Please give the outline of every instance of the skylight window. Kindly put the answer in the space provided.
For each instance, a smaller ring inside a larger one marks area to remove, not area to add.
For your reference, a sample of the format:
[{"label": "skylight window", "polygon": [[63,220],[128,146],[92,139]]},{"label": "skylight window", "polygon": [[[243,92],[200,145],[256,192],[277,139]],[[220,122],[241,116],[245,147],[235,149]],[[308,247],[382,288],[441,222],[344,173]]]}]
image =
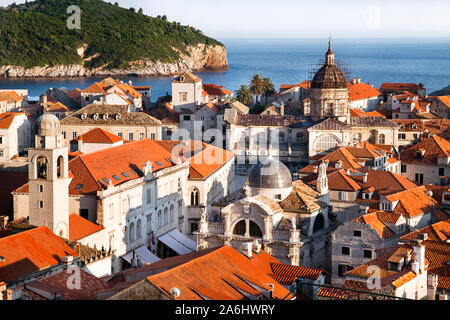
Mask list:
[{"label": "skylight window", "polygon": [[125,177],[129,178],[130,176],[125,172],[120,173]]},{"label": "skylight window", "polygon": [[83,186],[83,184],[79,184],[76,186],[76,190],[81,190]]},{"label": "skylight window", "polygon": [[113,175],[113,178],[117,180],[117,181],[121,181],[121,177],[120,179],[117,175]]},{"label": "skylight window", "polygon": [[110,180],[106,178],[101,179],[107,184],[111,183],[110,182]]},{"label": "skylight window", "polygon": [[157,161],[156,160],[156,164],[158,164],[160,166],[164,166],[161,162]]},{"label": "skylight window", "polygon": [[138,175],[134,170],[130,169],[130,172],[136,175]]}]

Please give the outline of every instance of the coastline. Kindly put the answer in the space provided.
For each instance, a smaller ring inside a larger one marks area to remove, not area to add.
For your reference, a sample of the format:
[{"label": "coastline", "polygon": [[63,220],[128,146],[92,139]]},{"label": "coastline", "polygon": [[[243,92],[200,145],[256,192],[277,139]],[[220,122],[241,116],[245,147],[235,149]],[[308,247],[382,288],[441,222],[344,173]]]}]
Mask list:
[{"label": "coastline", "polygon": [[128,62],[129,67],[121,69],[114,69],[106,70],[106,65],[98,68],[90,69],[85,68],[82,64],[61,65],[49,66],[49,65],[27,68],[20,66],[8,65],[0,66],[0,78],[5,79],[57,79],[55,78],[68,79],[102,77],[121,77],[125,76],[130,77],[144,77],[173,76],[188,71],[209,71],[228,70],[227,49],[223,46],[208,46],[204,44],[198,44],[200,45],[187,47],[188,54],[181,54],[180,58],[177,62],[170,63],[158,61],[154,62],[150,60],[143,59],[138,61],[134,61]]}]

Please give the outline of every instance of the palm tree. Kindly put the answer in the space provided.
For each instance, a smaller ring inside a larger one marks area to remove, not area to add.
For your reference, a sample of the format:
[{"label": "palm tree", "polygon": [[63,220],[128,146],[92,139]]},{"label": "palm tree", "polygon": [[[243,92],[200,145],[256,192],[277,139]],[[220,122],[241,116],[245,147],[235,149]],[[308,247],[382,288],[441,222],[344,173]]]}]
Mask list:
[{"label": "palm tree", "polygon": [[253,98],[252,93],[246,85],[241,85],[241,87],[237,90],[235,91],[236,95],[236,99],[240,102],[247,106],[253,103]]},{"label": "palm tree", "polygon": [[260,75],[259,74],[255,74],[252,79],[251,82],[250,87],[251,93],[255,95],[256,97],[256,104],[260,103],[259,102],[259,96],[263,94],[264,93],[263,82],[263,81]]},{"label": "palm tree", "polygon": [[262,83],[263,81],[263,89],[265,97],[265,102],[266,106],[267,104],[268,95],[272,95],[275,91],[275,89],[274,85],[270,79],[271,78],[263,78]]}]

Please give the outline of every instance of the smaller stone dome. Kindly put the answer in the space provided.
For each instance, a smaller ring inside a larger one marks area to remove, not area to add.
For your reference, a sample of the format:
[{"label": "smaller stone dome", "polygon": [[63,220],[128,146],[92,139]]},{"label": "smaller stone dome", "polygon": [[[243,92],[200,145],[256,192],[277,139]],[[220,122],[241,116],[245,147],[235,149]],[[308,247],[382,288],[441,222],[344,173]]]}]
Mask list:
[{"label": "smaller stone dome", "polygon": [[259,161],[250,171],[248,178],[248,183],[251,188],[265,189],[269,189],[288,188],[292,187],[292,177],[290,172],[288,168],[282,162],[271,157]]},{"label": "smaller stone dome", "polygon": [[39,117],[36,123],[36,134],[39,136],[56,136],[60,134],[60,123],[59,119],[55,116],[51,114],[47,113],[46,113]]}]

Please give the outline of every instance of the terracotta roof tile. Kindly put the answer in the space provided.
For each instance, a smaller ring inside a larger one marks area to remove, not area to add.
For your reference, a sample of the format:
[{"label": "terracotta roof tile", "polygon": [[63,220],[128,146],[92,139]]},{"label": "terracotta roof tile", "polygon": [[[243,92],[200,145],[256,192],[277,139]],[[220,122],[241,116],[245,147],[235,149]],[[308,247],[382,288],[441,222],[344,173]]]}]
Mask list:
[{"label": "terracotta roof tile", "polygon": [[104,227],[93,223],[76,214],[71,214],[69,217],[69,241],[77,241],[95,233],[99,232],[99,231],[104,229]]},{"label": "terracotta roof tile", "polygon": [[170,297],[169,291],[175,286],[180,289],[181,295],[176,299],[181,300],[202,300],[203,298],[218,299],[239,300],[246,299],[246,296],[238,290],[243,290],[256,296],[261,295],[264,291],[269,289],[268,283],[272,283],[274,287],[273,295],[274,299],[281,299],[289,295],[290,292],[273,279],[262,269],[253,264],[251,260],[238,252],[229,246],[223,246],[204,255],[166,271],[148,277],[147,280],[164,292]]},{"label": "terracotta roof tile", "polygon": [[75,141],[81,140],[85,143],[105,143],[109,144],[114,143],[121,141],[123,141],[123,139],[103,129],[99,128],[95,128],[82,135],[81,135],[74,139]]},{"label": "terracotta roof tile", "polygon": [[14,280],[34,272],[59,264],[63,256],[76,256],[76,253],[58,237],[46,227],[39,227],[0,239],[0,255],[4,257],[5,261],[0,261],[0,281],[6,282]]},{"label": "terracotta roof tile", "polygon": [[369,85],[364,83],[358,83],[354,84],[352,83],[348,83],[349,93],[349,100],[352,101],[365,99],[370,98],[378,97],[382,95],[382,93],[376,89]]}]

